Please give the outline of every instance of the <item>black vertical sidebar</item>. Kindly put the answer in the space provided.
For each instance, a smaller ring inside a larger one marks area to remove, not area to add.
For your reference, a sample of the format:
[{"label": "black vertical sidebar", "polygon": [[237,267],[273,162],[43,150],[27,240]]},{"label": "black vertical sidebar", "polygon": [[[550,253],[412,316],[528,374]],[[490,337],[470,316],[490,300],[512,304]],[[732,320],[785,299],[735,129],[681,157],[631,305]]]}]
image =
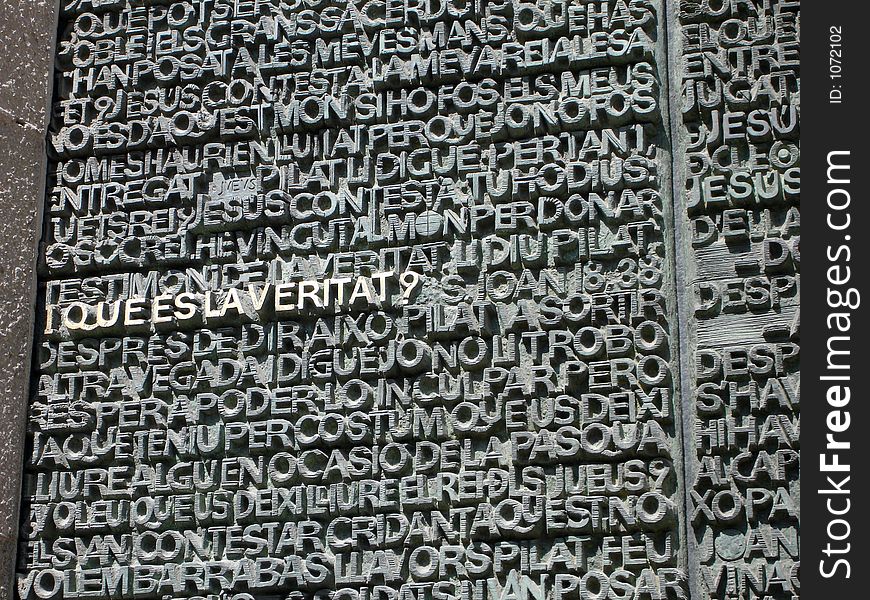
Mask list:
[{"label": "black vertical sidebar", "polygon": [[866,100],[867,26],[870,9],[867,2],[810,0],[801,4],[801,93],[802,113],[801,128],[804,236],[802,274],[802,364],[803,375],[801,507],[801,595],[806,599],[859,597],[865,589],[870,496],[865,480],[870,474],[870,405],[864,393],[867,387],[867,311],[870,307],[870,240],[866,228],[870,215],[867,203],[870,178],[867,126],[870,110]]}]

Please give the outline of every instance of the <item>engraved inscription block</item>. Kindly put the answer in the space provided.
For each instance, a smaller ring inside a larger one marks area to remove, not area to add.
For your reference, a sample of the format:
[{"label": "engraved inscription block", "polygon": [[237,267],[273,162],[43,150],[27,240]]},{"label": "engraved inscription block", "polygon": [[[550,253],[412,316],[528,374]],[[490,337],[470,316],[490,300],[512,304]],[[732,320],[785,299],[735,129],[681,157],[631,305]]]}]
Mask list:
[{"label": "engraved inscription block", "polygon": [[699,598],[795,598],[799,597],[800,434],[800,137],[799,3],[790,1],[713,3],[681,1],[676,9],[680,28],[672,51],[679,59],[679,88],[674,90],[680,122],[678,143],[685,160],[676,170],[685,186],[680,199],[686,269],[685,303],[689,348],[685,394],[693,406],[692,437],[685,452],[690,463],[688,520],[693,534],[689,550]]},{"label": "engraved inscription block", "polygon": [[21,600],[108,598],[179,600],[635,600],[795,598],[799,597],[799,292],[800,282],[799,3],[783,0],[62,0],[60,7],[39,282],[40,289],[16,585]]},{"label": "engraved inscription block", "polygon": [[19,597],[252,598],[326,597],[337,599],[686,597],[685,546],[680,538],[683,496],[672,342],[672,275],[663,231],[670,219],[669,156],[659,145],[664,136],[659,7],[654,2],[326,2],[205,0],[201,2],[67,2],[62,9],[42,273],[45,312],[32,408],[25,534],[19,567]]}]

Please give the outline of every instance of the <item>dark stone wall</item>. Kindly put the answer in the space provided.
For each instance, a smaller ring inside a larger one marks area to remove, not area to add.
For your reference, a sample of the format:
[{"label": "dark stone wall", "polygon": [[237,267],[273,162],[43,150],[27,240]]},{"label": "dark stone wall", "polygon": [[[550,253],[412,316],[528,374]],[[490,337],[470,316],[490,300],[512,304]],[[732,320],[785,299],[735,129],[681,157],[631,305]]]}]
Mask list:
[{"label": "dark stone wall", "polygon": [[21,468],[24,462],[25,428],[30,382],[30,365],[36,292],[36,258],[44,200],[46,152],[45,147],[52,76],[56,4],[55,0],[10,0],[5,2],[0,17],[0,70],[4,78],[0,85],[0,198],[0,345],[0,599],[12,598],[13,573],[19,537],[21,485]]}]

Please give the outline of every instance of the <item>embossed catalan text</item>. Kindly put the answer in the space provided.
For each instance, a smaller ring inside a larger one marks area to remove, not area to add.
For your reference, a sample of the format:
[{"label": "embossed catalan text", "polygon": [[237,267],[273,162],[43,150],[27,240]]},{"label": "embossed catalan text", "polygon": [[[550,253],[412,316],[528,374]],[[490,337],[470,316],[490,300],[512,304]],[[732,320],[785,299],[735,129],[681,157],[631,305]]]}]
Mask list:
[{"label": "embossed catalan text", "polygon": [[680,248],[685,259],[685,321],[688,338],[686,396],[693,408],[685,416],[693,419],[693,439],[687,439],[690,540],[690,568],[695,572],[698,598],[799,598],[800,455],[800,132],[799,1],[681,1],[674,7],[680,29],[672,35],[671,56],[675,56],[675,147],[683,161],[674,169],[677,186],[684,185],[677,203],[684,242]]},{"label": "embossed catalan text", "polygon": [[795,24],[783,3],[744,25],[685,6],[681,27],[706,45],[686,54],[686,128],[697,125],[690,149],[693,238],[699,273],[696,387],[699,477],[689,485],[698,507],[688,520],[683,472],[666,40],[662,2],[650,0],[483,1],[477,0],[62,0],[40,276],[40,297],[17,587],[21,600],[95,598],[230,600],[670,600],[690,597],[686,532],[710,527],[701,567],[712,581],[788,586],[793,574],[797,418],[795,329],[797,294],[797,112],[787,33]]}]

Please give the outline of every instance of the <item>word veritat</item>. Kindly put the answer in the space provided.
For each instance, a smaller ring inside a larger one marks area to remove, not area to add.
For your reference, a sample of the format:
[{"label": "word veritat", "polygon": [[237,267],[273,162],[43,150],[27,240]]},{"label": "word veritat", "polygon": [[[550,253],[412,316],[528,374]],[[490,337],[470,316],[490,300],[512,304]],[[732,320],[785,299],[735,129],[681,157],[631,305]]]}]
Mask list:
[{"label": "word veritat", "polygon": [[297,313],[307,310],[328,310],[341,311],[357,308],[401,304],[407,302],[421,281],[420,275],[409,270],[399,275],[392,271],[372,273],[370,277],[344,277],[281,283],[249,284],[246,289],[230,288],[223,293],[214,291],[170,293],[164,293],[152,298],[136,296],[111,302],[86,303],[77,301],[61,307],[52,304],[46,307],[46,333],[52,333],[58,327],[73,331],[89,331],[120,326],[128,327],[133,326],[176,324],[187,321],[198,323],[212,319],[230,318],[246,316],[253,319]]}]

